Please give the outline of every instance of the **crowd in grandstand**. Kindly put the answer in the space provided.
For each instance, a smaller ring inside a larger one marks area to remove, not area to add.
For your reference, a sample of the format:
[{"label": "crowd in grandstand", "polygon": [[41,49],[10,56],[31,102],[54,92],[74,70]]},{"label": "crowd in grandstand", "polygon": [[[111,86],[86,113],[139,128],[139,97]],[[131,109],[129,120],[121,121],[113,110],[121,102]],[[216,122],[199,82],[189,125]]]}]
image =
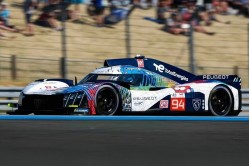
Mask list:
[{"label": "crowd in grandstand", "polygon": [[[189,35],[189,30],[191,25],[195,31],[214,36],[215,32],[209,32],[203,27],[212,25],[213,20],[214,21],[227,24],[231,23],[228,21],[224,22],[216,18],[216,14],[227,15],[243,15],[248,17],[249,6],[248,5],[248,0],[88,0],[87,5],[87,14],[95,20],[95,26],[102,27],[108,24],[115,24],[123,20],[136,8],[140,8],[144,9],[151,6],[155,6],[157,11],[157,15],[154,22],[164,25],[163,30],[173,34],[180,34]],[[25,18],[26,28],[22,29],[18,29],[13,25],[10,24],[11,12],[8,8],[8,1],[0,0],[1,4],[0,8],[0,36],[13,38],[14,36],[9,35],[1,30],[18,33],[19,32],[26,36],[34,36],[34,24],[41,26],[49,27],[57,31],[63,30],[59,21],[63,20],[76,21],[80,19],[84,11],[80,10],[81,5],[87,1],[81,0],[24,0],[22,5]],[[37,11],[39,11],[39,15],[34,21],[33,14]],[[73,8],[69,7],[73,5]]]}]

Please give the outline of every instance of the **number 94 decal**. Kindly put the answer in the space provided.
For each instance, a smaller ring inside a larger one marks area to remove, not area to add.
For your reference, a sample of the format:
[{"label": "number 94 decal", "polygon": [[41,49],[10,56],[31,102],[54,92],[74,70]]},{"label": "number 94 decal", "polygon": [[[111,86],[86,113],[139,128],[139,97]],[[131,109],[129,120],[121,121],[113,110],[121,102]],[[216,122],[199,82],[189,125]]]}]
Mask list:
[{"label": "number 94 decal", "polygon": [[171,98],[170,106],[170,110],[173,111],[185,111],[186,106],[186,102],[185,98]]}]

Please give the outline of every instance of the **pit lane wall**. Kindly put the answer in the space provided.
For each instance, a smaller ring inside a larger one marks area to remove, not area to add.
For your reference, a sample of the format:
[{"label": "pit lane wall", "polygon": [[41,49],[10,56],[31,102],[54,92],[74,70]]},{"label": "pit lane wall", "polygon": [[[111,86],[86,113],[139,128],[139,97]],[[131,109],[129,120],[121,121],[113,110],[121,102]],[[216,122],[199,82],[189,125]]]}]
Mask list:
[{"label": "pit lane wall", "polygon": [[[7,111],[13,109],[9,107],[8,106],[9,103],[17,104],[18,100],[18,97],[23,88],[24,87],[0,87],[0,113],[5,113]],[[242,109],[244,112],[248,112],[249,110],[249,89],[242,89]]]}]

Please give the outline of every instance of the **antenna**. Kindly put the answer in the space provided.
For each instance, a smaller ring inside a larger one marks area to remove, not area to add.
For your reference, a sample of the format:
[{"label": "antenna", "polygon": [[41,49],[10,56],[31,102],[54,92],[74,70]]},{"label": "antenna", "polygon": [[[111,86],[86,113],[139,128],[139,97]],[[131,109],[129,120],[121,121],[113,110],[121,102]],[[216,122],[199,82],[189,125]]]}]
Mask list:
[{"label": "antenna", "polygon": [[75,75],[75,85],[77,85],[77,77]]}]

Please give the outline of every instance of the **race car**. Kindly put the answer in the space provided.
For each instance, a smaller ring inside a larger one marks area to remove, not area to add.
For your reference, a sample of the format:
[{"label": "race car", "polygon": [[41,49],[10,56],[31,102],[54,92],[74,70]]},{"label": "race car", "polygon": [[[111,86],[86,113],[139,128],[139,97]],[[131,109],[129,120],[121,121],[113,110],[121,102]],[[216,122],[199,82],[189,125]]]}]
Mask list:
[{"label": "race car", "polygon": [[241,110],[241,79],[236,75],[223,75],[219,74],[215,75],[196,75],[169,64],[155,59],[147,58],[143,56],[138,56],[134,58],[114,59],[109,59],[104,61],[104,66],[95,70],[87,75],[79,82],[66,79],[40,79],[33,82],[26,86],[20,94],[18,102],[18,109],[10,114],[73,114],[96,115],[117,115],[125,113],[131,114],[136,113],[150,113],[175,114],[179,115],[188,114],[206,114],[218,116],[234,116],[239,114]]}]

